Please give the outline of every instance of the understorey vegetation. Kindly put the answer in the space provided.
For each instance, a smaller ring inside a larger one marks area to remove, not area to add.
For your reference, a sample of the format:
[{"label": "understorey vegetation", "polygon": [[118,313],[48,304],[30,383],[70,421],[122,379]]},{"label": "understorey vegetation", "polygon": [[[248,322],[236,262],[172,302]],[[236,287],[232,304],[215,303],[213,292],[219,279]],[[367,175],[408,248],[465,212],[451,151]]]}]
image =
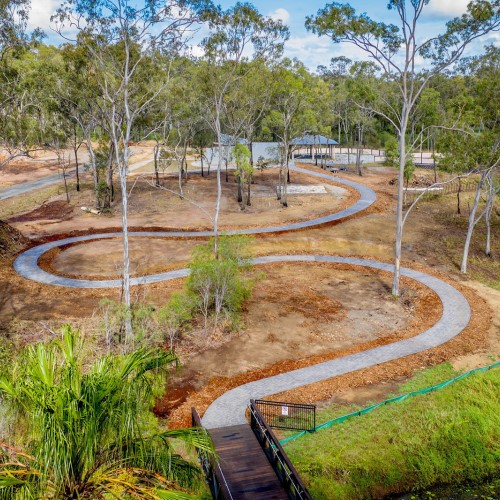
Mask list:
[{"label": "understorey vegetation", "polygon": [[212,446],[206,432],[201,428],[172,431],[162,430],[152,412],[154,397],[163,393],[165,376],[179,361],[171,351],[154,348],[136,349],[124,355],[110,354],[92,362],[85,355],[84,338],[67,324],[57,340],[29,345],[15,358],[0,378],[0,395],[2,399],[0,437],[0,498],[11,499],[20,498],[87,499],[122,498],[160,499],[169,498],[193,498],[189,494],[203,491],[203,479],[192,454],[189,460],[185,448],[194,446],[211,454]]},{"label": "understorey vegetation", "polygon": [[[155,306],[139,300],[132,305],[131,316],[135,340],[128,347],[138,344],[166,345],[170,349],[176,349],[180,342],[204,346],[215,345],[241,326],[241,313],[245,302],[250,296],[255,282],[260,276],[254,272],[249,260],[251,239],[246,236],[219,236],[217,256],[215,256],[213,239],[194,248],[187,278],[183,290],[174,292],[166,303],[160,306]],[[98,314],[107,345],[124,347],[125,321],[127,310],[123,304],[105,298],[101,303]]]}]

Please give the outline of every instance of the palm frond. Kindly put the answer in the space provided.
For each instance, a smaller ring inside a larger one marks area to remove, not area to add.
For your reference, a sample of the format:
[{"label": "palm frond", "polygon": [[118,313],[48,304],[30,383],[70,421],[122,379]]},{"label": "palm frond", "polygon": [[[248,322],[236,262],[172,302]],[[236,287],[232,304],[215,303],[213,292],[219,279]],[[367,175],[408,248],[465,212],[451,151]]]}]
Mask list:
[{"label": "palm frond", "polygon": [[[201,473],[198,467],[176,454],[170,440],[177,439],[208,453],[214,451],[209,439],[202,429],[190,429],[183,431],[154,432],[152,408],[154,390],[163,371],[179,362],[173,352],[156,349],[140,349],[121,356],[109,355],[95,362],[84,372],[80,354],[83,345],[78,332],[65,325],[61,340],[29,347],[14,364],[10,374],[0,380],[0,391],[6,404],[16,410],[11,416],[13,425],[25,430],[23,440],[29,444],[32,460],[19,454],[19,467],[9,458],[0,472],[4,487],[0,486],[0,494],[13,488],[45,494],[49,491],[54,498],[78,495],[82,498],[98,498],[100,490],[109,494],[118,487],[125,494],[139,498],[160,499],[155,490],[165,492],[172,489],[176,492],[168,498],[189,498],[185,489],[200,485]],[[38,470],[37,474],[26,472],[34,468],[23,464],[31,462]]]},{"label": "palm frond", "polygon": [[215,450],[212,439],[206,430],[201,427],[193,427],[195,428],[190,428],[170,430],[161,433],[161,436],[166,439],[178,439],[180,440],[192,448],[196,448],[196,449],[209,454],[214,454]]}]

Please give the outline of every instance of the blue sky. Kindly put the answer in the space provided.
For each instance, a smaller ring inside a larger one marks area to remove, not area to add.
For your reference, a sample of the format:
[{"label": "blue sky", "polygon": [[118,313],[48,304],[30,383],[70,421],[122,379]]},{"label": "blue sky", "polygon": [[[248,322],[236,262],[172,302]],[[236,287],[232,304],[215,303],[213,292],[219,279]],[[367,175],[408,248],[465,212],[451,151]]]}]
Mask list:
[{"label": "blue sky", "polygon": [[[354,47],[346,44],[335,45],[326,37],[320,38],[306,31],[304,24],[306,16],[313,15],[329,1],[325,0],[255,0],[252,2],[264,15],[270,15],[283,21],[289,26],[291,35],[285,53],[289,57],[296,57],[303,61],[310,69],[315,70],[319,64],[328,66],[331,58],[340,55],[344,55],[352,59],[365,59],[364,55]],[[426,37],[442,31],[446,21],[466,11],[467,0],[431,0],[424,13],[420,27],[420,37]],[[50,29],[50,16],[60,4],[60,0],[31,0],[32,6],[31,27],[42,27],[48,36],[47,43],[59,43],[58,36],[53,34]],[[374,19],[387,22],[392,20],[396,23],[396,18],[390,19],[394,14],[386,9],[387,0],[353,0],[348,2],[359,11],[366,12]],[[500,36],[497,32],[476,43],[469,51],[471,53],[478,52],[485,43],[491,43],[500,44]],[[236,1],[218,0],[222,7],[227,8],[233,5]]]}]

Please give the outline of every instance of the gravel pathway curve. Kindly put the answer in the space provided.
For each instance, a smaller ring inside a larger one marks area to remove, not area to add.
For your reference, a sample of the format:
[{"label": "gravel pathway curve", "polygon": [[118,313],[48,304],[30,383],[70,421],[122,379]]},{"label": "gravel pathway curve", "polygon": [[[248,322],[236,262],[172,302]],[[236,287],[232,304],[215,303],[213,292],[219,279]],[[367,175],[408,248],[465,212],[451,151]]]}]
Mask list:
[{"label": "gravel pathway curve", "polygon": [[[59,276],[46,272],[38,266],[38,259],[46,252],[54,248],[75,243],[81,243],[99,239],[121,238],[121,232],[86,235],[62,239],[36,246],[19,255],[14,263],[14,267],[18,274],[28,279],[38,282],[51,285],[74,288],[112,288],[121,286],[121,280],[90,280],[76,279]],[[316,226],[330,222],[337,221],[363,211],[375,202],[377,198],[375,192],[369,188],[350,180],[336,177],[331,174],[313,171],[297,167],[289,167],[293,171],[336,182],[356,189],[360,196],[357,202],[344,210],[325,216],[310,220],[279,226],[225,231],[224,234],[246,234],[250,235],[281,232],[297,230]],[[213,236],[213,232],[209,231],[201,232],[174,231],[166,232],[145,232],[129,232],[130,237],[156,238],[161,237],[208,237]],[[186,276],[186,271],[181,270],[135,278],[130,281],[132,285],[155,283],[161,281]]]},{"label": "gravel pathway curve", "polygon": [[[214,401],[204,414],[202,424],[209,429],[242,424],[246,422],[245,411],[250,399],[257,399],[302,386],[421,352],[449,341],[461,332],[469,324],[471,312],[469,304],[463,295],[447,283],[424,273],[401,267],[401,274],[417,281],[432,289],[442,301],[443,311],[441,318],[435,325],[417,336],[358,353],[245,384],[227,392]],[[293,256],[273,256],[254,259],[254,263],[260,264],[274,262],[323,262],[342,263],[393,272],[393,265],[369,260],[344,257],[303,255]]]},{"label": "gravel pathway curve", "polygon": [[[250,399],[256,399],[358,370],[417,353],[445,343],[460,333],[467,325],[470,319],[470,307],[465,297],[450,285],[432,276],[402,267],[401,274],[416,280],[435,291],[443,303],[443,313],[439,321],[431,328],[415,337],[358,353],[246,384],[230,390],[213,402],[206,412],[202,420],[206,428],[216,428],[245,423],[245,411]],[[83,280],[61,277],[43,271],[38,265],[38,258],[50,249],[73,243],[103,239],[120,238],[122,233],[117,232],[80,236],[51,242],[34,247],[19,255],[14,264],[15,270],[24,277],[45,284],[76,288],[105,288],[121,286],[121,280]],[[251,234],[274,233],[307,228],[343,219],[364,210],[376,201],[376,195],[370,188],[349,180],[335,177],[330,174],[293,167],[294,171],[337,182],[356,189],[361,196],[353,206],[339,212],[315,219],[281,226],[229,231],[225,234]],[[308,255],[286,255],[254,258],[252,263],[259,264],[278,262],[321,262],[342,263],[393,272],[393,265],[369,260],[345,257]],[[132,284],[148,284],[188,276],[187,268],[133,279]],[[212,237],[212,232],[179,232],[131,232],[130,237]]]}]

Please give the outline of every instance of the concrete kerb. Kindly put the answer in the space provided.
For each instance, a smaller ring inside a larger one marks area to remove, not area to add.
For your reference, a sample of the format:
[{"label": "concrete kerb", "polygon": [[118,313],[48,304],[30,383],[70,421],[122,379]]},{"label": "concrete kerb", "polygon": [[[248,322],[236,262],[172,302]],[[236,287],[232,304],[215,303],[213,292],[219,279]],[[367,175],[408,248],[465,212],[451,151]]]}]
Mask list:
[{"label": "concrete kerb", "polygon": [[[54,248],[75,243],[81,243],[101,239],[121,238],[122,233],[101,233],[67,238],[47,243],[34,247],[19,255],[13,264],[17,273],[26,278],[34,281],[55,286],[74,288],[116,288],[121,286],[121,280],[85,280],[62,277],[43,271],[38,265],[39,258],[46,252]],[[360,196],[356,203],[342,211],[314,219],[281,226],[226,231],[224,234],[232,235],[241,234],[252,235],[284,232],[298,230],[317,226],[331,222],[338,221],[363,211],[375,202],[377,198],[375,192],[369,188],[350,180],[335,177],[326,173],[312,171],[296,167],[290,167],[290,170],[339,183],[356,189]],[[165,237],[190,238],[209,237],[214,235],[212,231],[196,232],[179,231],[157,232],[146,232],[129,232],[130,237],[160,238]],[[131,279],[131,285],[149,284],[177,277],[185,276],[185,274],[175,274],[183,271],[174,271],[163,273]]]},{"label": "concrete kerb", "polygon": [[[422,283],[434,291],[443,303],[443,312],[439,321],[429,329],[414,337],[344,357],[245,384],[227,392],[213,402],[203,416],[202,423],[207,428],[217,428],[246,423],[245,412],[250,399],[257,399],[334,377],[421,352],[445,343],[459,334],[469,324],[471,313],[470,307],[464,296],[447,283],[424,273],[402,267],[401,274]],[[255,259],[255,263],[311,261],[351,264],[390,272],[394,269],[392,265],[368,260],[330,256],[272,256]]]}]

